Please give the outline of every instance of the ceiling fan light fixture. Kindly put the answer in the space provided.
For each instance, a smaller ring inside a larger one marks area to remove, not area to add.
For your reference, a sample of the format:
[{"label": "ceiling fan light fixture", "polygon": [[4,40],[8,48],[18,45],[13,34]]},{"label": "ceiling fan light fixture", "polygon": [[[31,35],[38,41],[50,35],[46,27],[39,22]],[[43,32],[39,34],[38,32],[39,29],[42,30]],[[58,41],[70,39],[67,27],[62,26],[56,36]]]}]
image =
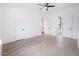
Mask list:
[{"label": "ceiling fan light fixture", "polygon": [[48,11],[48,7],[44,7],[45,10]]},{"label": "ceiling fan light fixture", "polygon": [[39,4],[39,5],[44,7],[41,9],[46,9],[44,10],[48,11],[48,8],[55,7],[55,5],[50,5],[50,3],[44,3],[44,6],[43,4]]},{"label": "ceiling fan light fixture", "polygon": [[47,7],[44,7],[45,11]]}]

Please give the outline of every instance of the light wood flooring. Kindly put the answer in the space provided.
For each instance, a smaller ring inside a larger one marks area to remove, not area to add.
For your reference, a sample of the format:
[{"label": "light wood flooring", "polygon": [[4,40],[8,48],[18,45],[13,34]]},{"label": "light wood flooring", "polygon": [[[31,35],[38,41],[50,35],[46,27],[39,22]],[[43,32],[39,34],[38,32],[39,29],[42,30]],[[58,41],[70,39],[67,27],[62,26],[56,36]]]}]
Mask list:
[{"label": "light wood flooring", "polygon": [[40,35],[32,38],[26,39],[21,40],[6,44],[3,45],[2,56],[78,56],[79,55],[78,48],[77,40],[73,39],[64,38],[62,39],[58,39],[54,36],[48,35]]}]

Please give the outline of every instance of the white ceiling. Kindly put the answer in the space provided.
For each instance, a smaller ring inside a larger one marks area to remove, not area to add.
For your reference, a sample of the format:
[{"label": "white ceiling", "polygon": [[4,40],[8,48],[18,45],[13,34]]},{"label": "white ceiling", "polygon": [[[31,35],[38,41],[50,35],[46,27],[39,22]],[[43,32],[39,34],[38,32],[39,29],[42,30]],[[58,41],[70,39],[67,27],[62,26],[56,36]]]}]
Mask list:
[{"label": "white ceiling", "polygon": [[[5,6],[14,7],[25,8],[31,10],[40,11],[41,6],[37,5],[39,3],[8,3],[4,4],[6,3],[2,4],[1,2],[0,7],[4,6],[7,7]],[[76,6],[79,6],[79,3],[53,3],[56,7],[49,8],[49,11],[54,12],[59,10],[68,8]],[[52,3],[51,2],[51,4],[52,4]]]},{"label": "white ceiling", "polygon": [[54,5],[57,7],[49,8],[49,11],[53,11],[52,12],[65,9],[77,6],[79,6],[79,3],[55,3]]},{"label": "white ceiling", "polygon": [[[56,7],[49,8],[49,12],[54,12],[59,10],[63,10],[64,9],[73,7],[78,6],[79,6],[79,3],[50,3],[52,6],[54,4]],[[23,7],[26,8],[37,11],[40,11],[40,8],[43,6],[36,5],[39,3],[27,3],[25,4],[18,4],[18,5]],[[45,11],[45,10],[44,9],[44,11]]]}]

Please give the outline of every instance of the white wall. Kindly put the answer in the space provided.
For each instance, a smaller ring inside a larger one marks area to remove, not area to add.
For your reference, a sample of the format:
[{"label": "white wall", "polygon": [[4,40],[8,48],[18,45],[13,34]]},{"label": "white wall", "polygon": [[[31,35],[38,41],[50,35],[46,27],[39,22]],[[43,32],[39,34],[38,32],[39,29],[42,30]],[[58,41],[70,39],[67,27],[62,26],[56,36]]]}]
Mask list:
[{"label": "white wall", "polygon": [[[78,26],[79,19],[79,15],[78,17],[79,13],[79,6],[74,6],[76,7],[67,8],[69,9],[60,10],[50,14],[48,17],[49,18],[50,16],[50,20],[48,19],[45,21],[49,23],[51,22],[50,29],[51,27],[50,34],[55,35],[57,28],[56,29],[58,21],[58,16],[61,16],[62,18],[67,20],[67,21],[71,19],[73,22],[72,29],[73,27],[73,35],[72,33],[73,37],[73,38],[78,39],[79,39],[78,33],[79,31],[79,24]],[[48,29],[46,32],[48,32],[50,30]],[[64,22],[65,22],[65,21],[64,20]],[[71,22],[70,21],[70,23],[71,23]],[[49,25],[49,24],[48,23],[48,25]],[[66,26],[66,25],[65,24],[65,26]],[[65,28],[64,27],[64,29],[65,29]]]},{"label": "white wall", "polygon": [[50,34],[50,30],[51,24],[50,14],[48,13],[44,15],[45,23],[45,29],[44,27],[45,34]]},{"label": "white wall", "polygon": [[2,17],[3,19],[2,14],[3,16],[2,12],[3,10],[0,5],[0,55],[1,57],[2,49],[2,38],[3,40],[2,35],[2,29],[3,27],[2,26],[3,22]]},{"label": "white wall", "polygon": [[[16,23],[16,39],[22,39],[28,37],[32,37],[41,33],[40,30],[41,32],[40,23],[40,18],[41,20],[40,14],[36,11],[38,10],[26,9],[29,7],[22,9],[24,8],[17,8],[16,11],[16,20],[17,18]],[[24,31],[21,30],[24,29]]]},{"label": "white wall", "polygon": [[[31,4],[0,4],[2,11],[1,10],[2,14],[1,16],[2,16],[0,19],[2,22],[2,28],[1,32],[2,30],[2,35],[3,39],[2,42],[3,44],[6,43],[12,42],[17,40],[20,39],[27,38],[35,36],[40,35],[41,28],[40,27],[40,15],[38,11],[33,9],[31,9],[33,8],[28,6]],[[21,30],[24,29],[24,31]]]}]

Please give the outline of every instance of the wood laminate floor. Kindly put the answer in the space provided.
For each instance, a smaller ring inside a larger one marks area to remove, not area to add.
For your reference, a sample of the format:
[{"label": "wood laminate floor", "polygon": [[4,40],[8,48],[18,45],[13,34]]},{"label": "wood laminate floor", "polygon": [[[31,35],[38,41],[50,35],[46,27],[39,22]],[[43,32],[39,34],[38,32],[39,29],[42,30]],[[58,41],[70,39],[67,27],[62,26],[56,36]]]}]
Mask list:
[{"label": "wood laminate floor", "polygon": [[32,38],[26,39],[25,39],[17,41],[3,45],[2,55],[5,56],[78,56],[79,55],[78,48],[77,40],[65,38],[61,39],[57,39],[56,37],[48,35],[40,35]]}]

